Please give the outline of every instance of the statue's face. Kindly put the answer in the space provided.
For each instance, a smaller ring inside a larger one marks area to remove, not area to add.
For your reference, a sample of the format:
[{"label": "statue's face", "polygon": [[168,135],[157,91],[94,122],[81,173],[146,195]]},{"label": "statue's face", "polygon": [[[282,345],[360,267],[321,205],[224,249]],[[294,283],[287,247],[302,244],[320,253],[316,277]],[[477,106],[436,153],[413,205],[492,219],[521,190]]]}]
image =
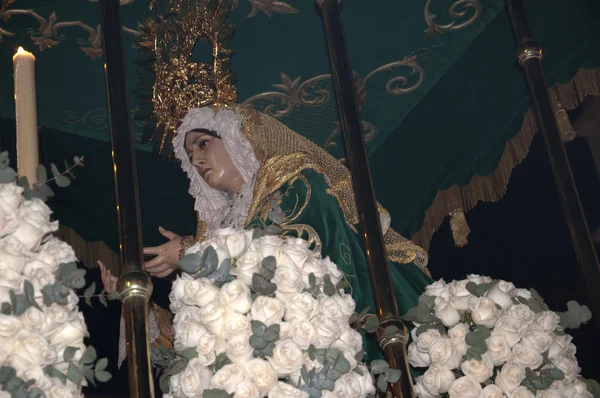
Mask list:
[{"label": "statue's face", "polygon": [[241,179],[241,175],[235,166],[221,139],[206,133],[193,130],[186,133],[185,147],[191,163],[195,167],[202,178],[211,188],[231,193],[235,183]]}]

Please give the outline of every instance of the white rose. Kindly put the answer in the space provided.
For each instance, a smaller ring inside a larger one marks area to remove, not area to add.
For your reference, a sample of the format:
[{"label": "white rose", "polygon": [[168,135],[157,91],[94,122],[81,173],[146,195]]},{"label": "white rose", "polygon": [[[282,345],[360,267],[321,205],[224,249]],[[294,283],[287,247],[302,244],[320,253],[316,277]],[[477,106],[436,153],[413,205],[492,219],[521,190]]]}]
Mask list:
[{"label": "white rose", "polygon": [[62,382],[55,382],[52,387],[45,391],[47,398],[68,398],[79,397],[82,395],[77,391],[75,391],[76,387],[72,384],[63,385]]},{"label": "white rose", "polygon": [[459,323],[453,327],[448,330],[448,335],[451,339],[454,346],[457,351],[461,356],[465,356],[468,346],[465,341],[466,335],[471,331],[468,325],[464,323]]},{"label": "white rose", "polygon": [[12,353],[8,359],[7,357],[7,363],[11,366],[17,369],[24,369],[36,365],[42,366],[53,364],[57,359],[57,353],[54,348],[49,345],[45,338],[36,334],[31,334],[23,338],[18,338],[14,340]]},{"label": "white rose", "polygon": [[417,348],[416,343],[411,343],[408,347],[407,351],[407,355],[408,361],[413,367],[427,367],[431,365],[431,359],[429,354],[420,352]]},{"label": "white rose", "polygon": [[583,381],[579,380],[575,380],[575,381],[567,386],[563,389],[562,393],[565,398],[593,398],[593,395],[587,390],[587,386]]},{"label": "white rose", "polygon": [[293,321],[295,319],[311,319],[317,312],[317,301],[310,293],[299,293],[289,296],[285,301],[285,310],[284,319],[289,322]]},{"label": "white rose", "polygon": [[248,251],[237,260],[235,264],[235,268],[232,269],[232,274],[235,274],[237,276],[237,280],[239,280],[248,286],[252,286],[252,278],[254,273],[259,273],[263,257],[259,253],[252,251]]},{"label": "white rose", "polygon": [[479,397],[480,398],[504,398],[504,395],[502,391],[497,386],[493,385],[489,385],[484,388],[483,389]]},{"label": "white rose", "polygon": [[201,364],[201,362],[197,357],[189,361],[187,366],[182,373],[179,381],[182,393],[189,398],[197,398],[202,397],[205,389],[209,389],[212,376],[212,371]]},{"label": "white rose", "polygon": [[22,194],[24,190],[23,188],[14,183],[4,183],[0,185],[0,207],[8,209],[13,210],[13,211],[18,209],[23,199]]},{"label": "white rose", "polygon": [[24,325],[20,319],[14,316],[10,315],[0,314],[0,338],[6,340],[15,338],[23,328]]},{"label": "white rose", "polygon": [[0,270],[3,282],[0,286],[5,286],[12,287],[12,284],[6,284],[10,281],[21,281],[21,274],[26,264],[26,256],[20,252],[18,248],[11,245],[7,242],[3,242],[0,246]]},{"label": "white rose", "polygon": [[233,312],[227,311],[225,317],[225,328],[224,332],[227,339],[233,336],[242,334],[247,335],[251,334],[251,325],[250,320],[248,316]]},{"label": "white rose", "polygon": [[309,394],[289,384],[282,382],[278,382],[274,388],[268,393],[268,398],[309,398]]},{"label": "white rose", "polygon": [[222,336],[225,311],[225,309],[219,301],[220,300],[216,299],[200,309],[199,312],[200,319],[204,326],[212,333],[216,335]]},{"label": "white rose", "polygon": [[[335,285],[343,278],[343,274],[335,263],[330,260],[329,256],[328,256],[321,260],[322,265],[325,269],[326,273],[330,275],[332,283]],[[306,267],[304,267],[305,271]]]},{"label": "white rose", "polygon": [[494,367],[491,358],[487,354],[483,354],[481,361],[473,359],[462,362],[461,367],[462,372],[467,376],[471,376],[475,380],[480,383],[484,383],[490,379],[493,373]]},{"label": "white rose", "polygon": [[279,325],[280,329],[279,334],[279,338],[282,339],[286,339],[291,338],[292,325],[291,322],[280,322]]},{"label": "white rose", "polygon": [[501,366],[507,361],[511,358],[512,354],[511,348],[506,339],[505,335],[494,334],[487,339],[486,338],[487,353],[491,359],[494,366]]},{"label": "white rose", "polygon": [[523,367],[515,363],[507,363],[502,366],[501,371],[497,374],[495,379],[495,383],[505,394],[509,396],[519,387],[521,383],[526,377],[525,370]]},{"label": "white rose", "polygon": [[443,279],[439,279],[439,280],[430,285],[426,286],[424,294],[428,296],[439,296],[441,292],[445,289],[446,289],[446,283]]},{"label": "white rose", "polygon": [[275,293],[277,297],[283,300],[293,294],[300,293],[304,290],[303,276],[301,270],[293,266],[278,265],[275,271],[275,275],[272,280],[277,286]]},{"label": "white rose", "polygon": [[51,389],[53,384],[53,380],[45,374],[42,368],[38,364],[23,370],[19,375],[22,379],[27,380],[35,380],[35,387],[39,388],[43,390],[47,390]]},{"label": "white rose", "polygon": [[75,318],[65,322],[64,326],[53,334],[50,341],[54,348],[58,350],[61,350],[68,346],[78,346],[88,334],[86,325],[82,313],[77,313]]},{"label": "white rose", "polygon": [[523,304],[519,304],[517,305],[513,305],[506,310],[506,314],[518,319],[524,324],[528,326],[532,324],[536,320],[536,315],[527,305]]},{"label": "white rose", "polygon": [[171,290],[169,294],[169,298],[170,302],[169,307],[172,313],[176,314],[183,304],[183,298],[186,294],[185,291],[186,284],[194,278],[186,273],[182,273],[177,276],[176,280],[173,282]]},{"label": "white rose", "polygon": [[527,388],[523,386],[518,386],[510,396],[512,398],[535,398],[535,394],[534,394]]},{"label": "white rose", "polygon": [[38,249],[44,236],[58,229],[58,222],[49,222],[51,211],[40,199],[35,198],[31,200],[24,201],[19,209],[19,215],[21,219],[19,225],[12,235],[26,248],[33,251]]},{"label": "white rose", "polygon": [[[424,376],[420,376],[415,379],[414,391],[417,398],[438,398],[441,396],[438,394],[433,395],[429,393],[429,392],[424,386],[423,384]],[[340,397],[340,398],[345,396],[345,395]]]},{"label": "white rose", "polygon": [[296,245],[301,247],[305,249],[309,249],[309,251],[310,243],[302,238],[286,237],[285,243],[286,247],[288,245]]},{"label": "white rose", "polygon": [[[16,230],[20,222],[19,211],[18,213],[17,207],[13,207],[13,205],[4,201],[1,196],[2,194],[0,191],[0,237],[2,237],[12,233]],[[8,184],[1,184],[0,189],[2,189]],[[21,198],[19,194],[19,200]]]},{"label": "white rose", "polygon": [[531,299],[533,296],[531,292],[529,290],[521,288],[517,288],[516,291],[515,297],[521,297],[527,300]]},{"label": "white rose", "polygon": [[543,362],[543,358],[541,354],[537,350],[537,349],[526,342],[520,342],[515,345],[512,349],[512,361],[515,363],[527,368],[534,370],[538,368]]},{"label": "white rose", "polygon": [[[328,269],[324,260],[314,257],[309,257],[303,264],[301,268],[304,285],[306,289],[310,289],[309,277],[310,273],[314,275],[316,279],[316,284],[319,285],[322,281],[325,274],[330,273]],[[332,263],[334,266],[336,265]]]},{"label": "white rose", "polygon": [[318,343],[316,344],[316,348],[327,348],[337,339],[341,336],[341,330],[340,325],[336,321],[325,316],[321,314],[318,314],[312,318],[311,322],[315,328],[318,338]]},{"label": "white rose", "polygon": [[447,327],[451,327],[455,325],[460,322],[461,316],[456,309],[449,298],[439,296],[435,298],[435,309],[434,309],[436,317],[440,319],[443,324]]},{"label": "white rose", "polygon": [[432,344],[429,351],[429,355],[432,363],[436,363],[446,368],[451,370],[457,368],[461,362],[462,356],[456,350],[453,344],[451,339],[446,337],[442,337]]},{"label": "white rose", "polygon": [[278,380],[275,372],[269,362],[259,358],[256,358],[249,361],[245,364],[245,368],[250,380],[258,389],[263,396],[267,394],[276,384]]},{"label": "white rose", "polygon": [[466,286],[469,281],[465,280],[457,281],[456,280],[447,285],[448,291],[447,293],[444,292],[440,293],[441,296],[448,297],[451,301],[456,309],[464,311],[468,309],[467,302],[472,295],[467,289]]},{"label": "white rose", "polygon": [[258,252],[263,259],[269,256],[273,256],[277,259],[281,257],[283,241],[280,237],[275,236],[271,235],[267,235],[253,241],[250,246],[250,250]]},{"label": "white rose", "polygon": [[557,356],[575,356],[576,352],[576,346],[570,342],[573,340],[572,336],[568,334],[565,334],[561,336],[555,335],[553,344],[550,346],[548,356],[551,358]]},{"label": "white rose", "polygon": [[256,385],[249,380],[246,380],[237,385],[234,395],[234,398],[258,398],[263,396],[260,392]]},{"label": "white rose", "polygon": [[516,289],[513,283],[504,281],[500,281],[492,287],[486,294],[486,297],[492,300],[499,305],[504,309],[507,308],[513,304],[512,299],[516,294]]},{"label": "white rose", "polygon": [[287,339],[277,341],[272,356],[267,359],[279,378],[284,378],[295,372],[299,371],[303,363],[303,351],[291,340]]},{"label": "white rose", "polygon": [[234,363],[232,364],[228,364],[224,366],[214,374],[211,380],[211,387],[215,389],[220,389],[224,390],[229,394],[234,393],[237,385],[248,379],[243,366],[239,364]]},{"label": "white rose", "polygon": [[206,366],[212,363],[215,358],[215,354],[216,336],[211,333],[200,323],[191,319],[187,319],[174,325],[174,333],[175,337],[174,342],[174,346],[177,351],[182,351],[188,348],[195,348],[198,352],[201,362]]},{"label": "white rose", "polygon": [[304,263],[312,253],[308,248],[300,245],[291,244],[285,243],[282,247],[283,252],[278,262],[278,266],[289,266],[298,269],[302,269],[302,266]]},{"label": "white rose", "polygon": [[230,256],[233,258],[237,258],[244,254],[250,245],[251,239],[242,229],[237,232],[226,237],[226,246]]},{"label": "white rose", "polygon": [[537,330],[533,329],[526,332],[525,336],[524,336],[523,340],[528,342],[532,346],[540,353],[544,353],[549,349],[553,342],[552,337],[546,332],[542,330]]},{"label": "white rose", "polygon": [[45,312],[44,315],[45,321],[40,330],[40,332],[43,336],[47,338],[51,338],[53,334],[55,334],[58,329],[62,327],[69,317],[69,310],[64,306],[60,305],[54,302],[51,306],[44,308]]},{"label": "white rose", "polygon": [[260,321],[267,326],[281,322],[284,314],[285,308],[282,302],[278,299],[265,296],[258,296],[252,305],[251,312],[252,319]]},{"label": "white rose", "polygon": [[363,340],[362,336],[359,332],[352,328],[348,326],[343,329],[340,338],[333,343],[332,348],[337,348],[344,352],[349,352],[353,357],[357,352],[362,351]]},{"label": "white rose", "polygon": [[493,301],[491,299],[484,297],[471,297],[468,301],[468,306],[471,311],[472,319],[475,324],[484,326],[490,328],[494,327],[499,316],[500,312]]},{"label": "white rose", "polygon": [[463,377],[456,379],[452,384],[449,390],[449,398],[465,398],[469,397],[478,398],[483,390],[480,384],[470,376],[463,376]]},{"label": "white rose", "polygon": [[447,393],[451,385],[456,379],[454,372],[441,366],[435,364],[425,371],[421,380],[422,385],[429,395],[434,396],[438,396],[441,394]]},{"label": "white rose", "polygon": [[42,312],[34,307],[29,307],[24,313],[19,316],[19,318],[22,322],[24,328],[28,330],[36,332],[40,332],[46,320],[46,315]]},{"label": "white rose", "polygon": [[181,298],[182,302],[187,305],[194,305],[200,307],[204,307],[218,298],[220,293],[219,288],[215,287],[207,278],[202,278],[198,279],[193,279],[187,280],[183,287],[183,295]]},{"label": "white rose", "polygon": [[538,390],[537,395],[536,393],[536,398],[562,398],[563,396],[560,390],[559,389],[549,388],[550,389],[542,390]]},{"label": "white rose", "polygon": [[513,317],[509,315],[502,315],[498,320],[494,328],[493,334],[499,334],[504,336],[511,347],[520,341],[524,334],[526,330],[526,326],[520,319]]},{"label": "white rose", "polygon": [[[37,254],[40,260],[52,265],[56,264],[56,266],[62,263],[69,263],[78,261],[73,249],[69,244],[53,236],[48,236],[44,241]],[[58,258],[58,260],[51,261],[51,259],[55,259]]]},{"label": "white rose", "polygon": [[228,309],[241,314],[247,314],[252,305],[251,293],[248,287],[238,280],[234,280],[223,285],[220,292],[221,303],[227,307]]},{"label": "white rose", "polygon": [[329,318],[342,323],[347,323],[349,318],[346,314],[342,309],[340,301],[335,298],[340,296],[335,294],[332,296],[320,296],[318,299],[318,309],[319,313]]},{"label": "white rose", "polygon": [[576,359],[574,358],[562,356],[556,356],[551,358],[552,363],[559,369],[564,372],[565,378],[562,380],[566,383],[570,382],[576,378],[577,374],[579,374],[581,370]]},{"label": "white rose", "polygon": [[317,331],[315,327],[310,320],[302,319],[296,319],[292,321],[291,336],[292,340],[302,349],[308,349],[310,345],[315,345],[319,343],[318,335]]},{"label": "white rose", "polygon": [[560,320],[559,316],[555,313],[551,311],[545,311],[536,315],[536,322],[541,328],[547,332],[551,333],[555,331],[559,324]]},{"label": "white rose", "polygon": [[416,333],[416,327],[411,332],[412,338],[416,345],[416,347],[419,351],[424,353],[428,353],[430,348],[434,342],[438,340],[441,336],[440,332],[436,329],[428,329],[417,336]]},{"label": "white rose", "polygon": [[226,354],[229,359],[234,363],[238,363],[242,364],[250,360],[253,356],[253,349],[250,345],[249,340],[250,335],[237,335],[232,337],[227,341],[226,346]]},{"label": "white rose", "polygon": [[376,391],[371,374],[367,368],[363,364],[358,367],[362,372],[362,376],[356,372],[349,372],[343,375],[340,379],[341,383],[345,384],[349,398],[361,398],[371,394],[374,394]]},{"label": "white rose", "polygon": [[467,280],[468,282],[472,282],[478,285],[483,284],[489,283],[493,280],[488,276],[483,276],[475,274],[471,274],[467,276]]}]

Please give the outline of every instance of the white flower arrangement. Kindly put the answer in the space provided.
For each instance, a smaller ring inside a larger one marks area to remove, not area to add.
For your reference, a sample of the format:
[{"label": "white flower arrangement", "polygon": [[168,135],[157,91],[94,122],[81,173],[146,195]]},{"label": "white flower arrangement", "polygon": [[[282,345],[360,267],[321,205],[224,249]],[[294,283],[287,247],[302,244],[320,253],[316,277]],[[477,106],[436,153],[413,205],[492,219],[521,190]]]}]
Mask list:
[{"label": "white flower arrangement", "polygon": [[[248,230],[220,229],[215,237],[190,248],[180,263],[184,271],[173,284],[170,308],[174,315],[174,351],[154,352],[155,364],[165,367],[160,383],[165,397],[235,397],[239,398],[322,397],[330,398],[375,396],[376,388],[372,377],[377,377],[380,388],[385,390],[389,382],[397,382],[401,372],[390,368],[385,361],[372,361],[370,369],[363,364],[363,336],[350,325],[363,326],[366,311],[356,315],[354,299],[343,290],[348,284],[334,263],[311,250],[306,240],[269,235],[263,236],[260,230]],[[377,328],[377,320],[368,320],[369,329]],[[272,225],[265,230],[274,231],[277,227]]]},{"label": "white flower arrangement", "polygon": [[551,312],[535,290],[517,289],[512,283],[477,275],[469,275],[467,279],[448,283],[440,280],[428,286],[416,306],[403,318],[414,323],[416,327],[412,331],[412,342],[408,348],[408,359],[411,366],[428,368],[424,374],[416,379],[415,392],[419,398],[450,397],[502,398],[565,397],[590,398],[594,396],[591,391],[597,389],[598,383],[582,379],[575,355],[576,347],[571,343],[572,337],[563,331],[567,328],[576,328],[591,319],[591,313],[587,307],[569,301],[567,313]]},{"label": "white flower arrangement", "polygon": [[[0,397],[47,398],[82,397],[82,386],[90,382],[110,380],[111,375],[105,369],[108,361],[104,358],[96,362],[96,354],[93,347],[85,347],[84,338],[88,335],[83,316],[77,306],[79,299],[74,290],[85,286],[85,270],[77,269],[75,254],[70,246],[51,235],[58,227],[58,221],[50,222],[51,211],[40,198],[48,195],[31,190],[27,190],[13,182],[2,183],[16,178],[16,173],[8,165],[8,156],[4,151],[0,157],[0,260]],[[86,301],[93,293],[92,286],[86,293]],[[60,178],[56,181],[66,185]]]}]

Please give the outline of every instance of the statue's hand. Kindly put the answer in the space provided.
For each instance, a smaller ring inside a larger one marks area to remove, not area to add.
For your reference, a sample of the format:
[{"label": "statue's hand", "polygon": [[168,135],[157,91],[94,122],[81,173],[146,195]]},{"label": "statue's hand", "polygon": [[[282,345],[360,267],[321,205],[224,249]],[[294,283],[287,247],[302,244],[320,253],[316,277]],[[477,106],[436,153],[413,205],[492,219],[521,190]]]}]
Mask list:
[{"label": "statue's hand", "polygon": [[117,277],[112,275],[110,271],[106,267],[99,259],[97,262],[99,267],[101,271],[101,277],[105,292],[109,294],[116,292],[116,290],[118,279]]},{"label": "statue's hand", "polygon": [[181,246],[181,237],[178,235],[159,226],[159,232],[169,240],[169,241],[159,246],[144,248],[144,254],[149,255],[156,255],[153,259],[144,263],[143,269],[155,277],[162,278],[167,276],[179,267],[178,265]]}]

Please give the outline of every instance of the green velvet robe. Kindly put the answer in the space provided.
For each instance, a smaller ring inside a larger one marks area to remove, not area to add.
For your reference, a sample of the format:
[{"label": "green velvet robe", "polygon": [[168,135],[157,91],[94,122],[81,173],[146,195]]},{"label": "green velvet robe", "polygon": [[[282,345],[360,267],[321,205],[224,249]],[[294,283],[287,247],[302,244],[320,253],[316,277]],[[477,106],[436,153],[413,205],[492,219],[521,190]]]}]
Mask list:
[{"label": "green velvet robe", "polygon": [[[283,185],[273,194],[263,200],[263,204],[250,221],[248,227],[259,226],[261,219],[269,224],[266,214],[271,208],[271,200],[276,200],[285,214],[283,225],[285,235],[307,238],[317,235],[322,247],[322,257],[328,256],[345,274],[352,287],[352,294],[357,304],[357,312],[368,306],[374,314],[375,308],[362,238],[355,229],[348,224],[336,197],[328,193],[329,187],[324,177],[315,171],[306,169]],[[433,281],[414,263],[404,264],[390,262],[389,266],[400,315],[404,314],[416,304],[425,287]]]}]

